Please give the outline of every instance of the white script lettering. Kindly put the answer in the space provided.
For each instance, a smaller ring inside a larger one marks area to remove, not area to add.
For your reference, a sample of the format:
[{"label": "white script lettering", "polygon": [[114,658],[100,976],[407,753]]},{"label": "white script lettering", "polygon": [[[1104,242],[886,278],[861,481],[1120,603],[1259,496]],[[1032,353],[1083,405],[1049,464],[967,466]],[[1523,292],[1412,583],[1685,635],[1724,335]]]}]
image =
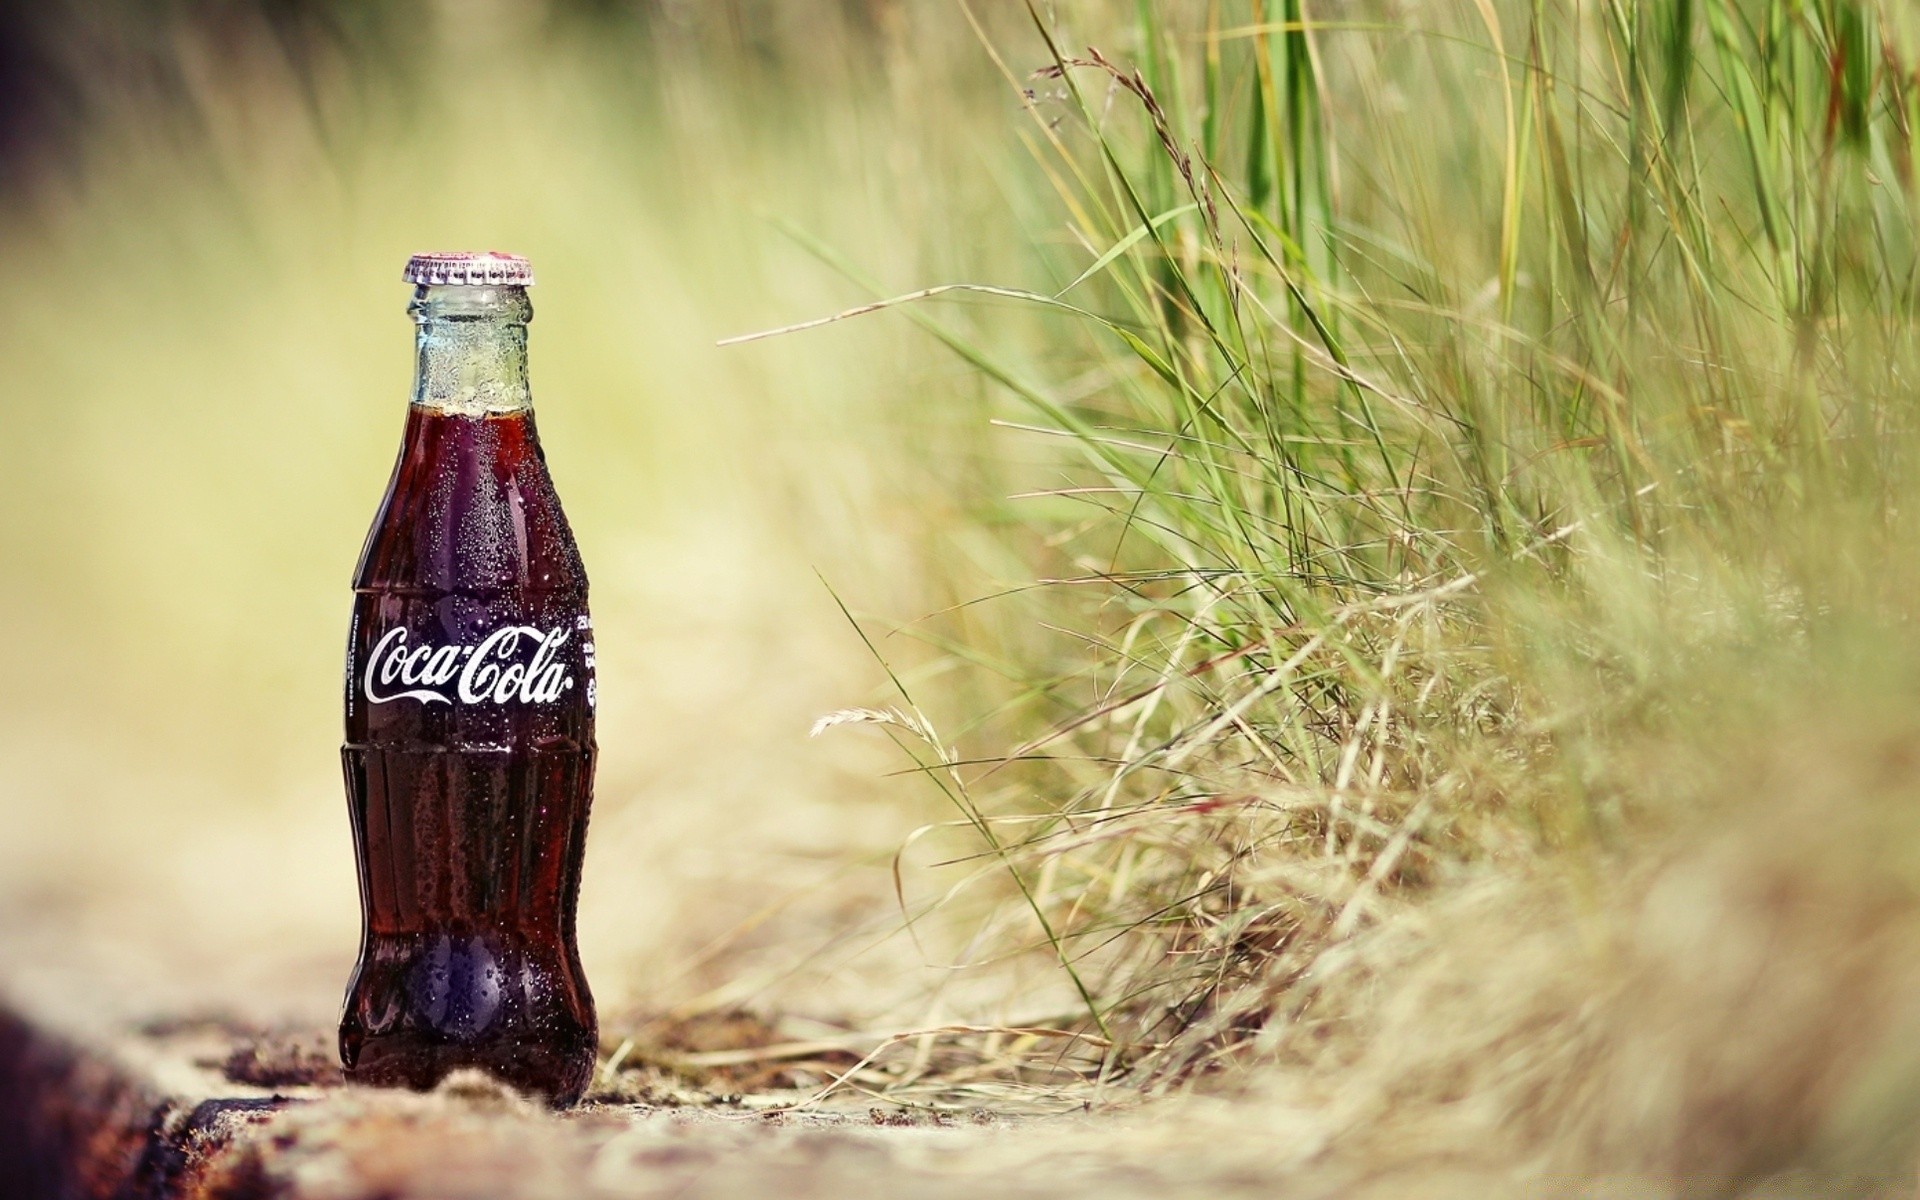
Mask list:
[{"label": "white script lettering", "polygon": [[[531,626],[507,626],[494,631],[475,646],[410,644],[406,628],[394,628],[382,636],[372,649],[362,679],[362,691],[370,703],[381,704],[408,698],[427,703],[502,704],[537,704],[554,702],[575,684],[559,654],[572,632],[560,626],[547,631]],[[533,646],[530,659],[520,662],[522,645]]]}]

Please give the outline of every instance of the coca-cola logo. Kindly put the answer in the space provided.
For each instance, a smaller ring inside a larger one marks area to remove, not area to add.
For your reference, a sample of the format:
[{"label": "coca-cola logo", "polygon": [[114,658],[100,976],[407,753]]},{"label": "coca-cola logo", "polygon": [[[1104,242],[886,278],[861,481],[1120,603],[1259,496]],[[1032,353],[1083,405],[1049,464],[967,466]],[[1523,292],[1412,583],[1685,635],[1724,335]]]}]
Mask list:
[{"label": "coca-cola logo", "polygon": [[[414,644],[404,626],[389,630],[374,646],[363,675],[363,693],[373,705],[411,698],[426,703],[497,704],[537,704],[555,701],[575,685],[571,674],[559,655],[571,632],[558,626],[549,630],[517,625],[498,628],[474,646]],[[531,657],[522,660],[525,647],[533,646]]]}]

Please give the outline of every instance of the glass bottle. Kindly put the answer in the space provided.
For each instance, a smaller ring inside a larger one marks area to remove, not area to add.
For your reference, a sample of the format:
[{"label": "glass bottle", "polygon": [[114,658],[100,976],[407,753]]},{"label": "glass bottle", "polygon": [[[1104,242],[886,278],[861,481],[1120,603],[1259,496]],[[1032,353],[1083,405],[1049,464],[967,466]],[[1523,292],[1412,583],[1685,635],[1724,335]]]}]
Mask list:
[{"label": "glass bottle", "polygon": [[560,1106],[578,1100],[591,1078],[597,1050],[597,1018],[575,945],[575,912],[594,770],[594,654],[585,569],[549,475],[534,424],[525,363],[531,272],[524,259],[498,254],[415,255],[404,276],[417,287],[409,311],[417,324],[418,367],[399,458],[358,564],[346,669],[344,765],[363,911],[363,936],[340,1027],[340,1053],[350,1080],[429,1089],[454,1068],[473,1067]]}]

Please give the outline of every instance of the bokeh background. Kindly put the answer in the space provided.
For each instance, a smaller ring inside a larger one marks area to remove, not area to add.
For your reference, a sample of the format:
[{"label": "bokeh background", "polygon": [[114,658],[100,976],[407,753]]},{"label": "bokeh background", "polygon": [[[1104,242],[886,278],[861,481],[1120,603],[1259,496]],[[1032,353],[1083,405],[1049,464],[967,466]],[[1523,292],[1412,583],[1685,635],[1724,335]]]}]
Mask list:
[{"label": "bokeh background", "polygon": [[[1920,18],[1896,0],[1213,0],[963,4],[946,0],[69,1],[0,8],[0,472],[11,492],[0,517],[0,983],[143,1015],[231,1009],[324,1030],[350,967],[357,914],[336,755],[347,580],[395,452],[412,362],[400,265],[418,248],[499,247],[534,260],[533,389],[550,461],[594,580],[603,754],[579,930],[611,1052],[682,1016],[750,1010],[779,1025],[752,1034],[893,1051],[850,1080],[889,1101],[1090,1107],[1165,1091],[1234,1093],[1107,1129],[1112,1162],[1151,1161],[1203,1189],[1327,1172],[1316,1194],[1543,1195],[1583,1178],[1601,1195],[1910,1196],[1920,1120],[1920,753],[1920,424],[1912,418],[1920,365]],[[741,345],[715,343],[958,280],[993,284]]]},{"label": "bokeh background", "polygon": [[[133,982],[126,1004],[151,1008],[158,988],[202,1008],[228,994],[306,1021],[330,1017],[355,949],[357,911],[336,754],[347,581],[396,451],[412,365],[403,260],[419,248],[501,248],[534,262],[533,388],[549,459],[592,575],[602,671],[601,766],[581,911],[581,947],[605,1014],[744,1005],[816,1012],[849,1022],[935,1019],[963,1001],[899,927],[891,857],[911,830],[944,814],[880,734],[860,728],[807,737],[821,713],[876,700],[886,675],[841,608],[868,620],[895,670],[942,671],[934,644],[990,609],[924,618],[989,588],[1009,552],[955,517],[1009,461],[991,442],[981,381],[923,333],[888,315],[736,348],[715,341],[951,278],[1032,270],[1017,237],[982,239],[1033,171],[1011,129],[1020,104],[981,41],[1027,18],[942,4],[737,2],[73,3],[9,5],[0,16],[0,367],[0,471],[13,498],[0,520],[0,619],[11,632],[0,715],[0,914],[15,969],[85,957]],[[909,894],[941,882],[908,872]]]}]

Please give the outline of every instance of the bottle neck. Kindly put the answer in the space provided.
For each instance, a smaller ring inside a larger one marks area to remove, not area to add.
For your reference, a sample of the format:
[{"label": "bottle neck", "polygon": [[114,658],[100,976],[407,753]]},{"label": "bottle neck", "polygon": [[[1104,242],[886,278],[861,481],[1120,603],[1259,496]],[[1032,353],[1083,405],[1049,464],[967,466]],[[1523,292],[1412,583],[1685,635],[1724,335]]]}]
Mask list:
[{"label": "bottle neck", "polygon": [[417,367],[412,404],[459,416],[483,416],[522,413],[532,409],[527,370],[527,327],[533,312],[525,287],[441,286],[419,285],[408,310],[417,324]]}]

